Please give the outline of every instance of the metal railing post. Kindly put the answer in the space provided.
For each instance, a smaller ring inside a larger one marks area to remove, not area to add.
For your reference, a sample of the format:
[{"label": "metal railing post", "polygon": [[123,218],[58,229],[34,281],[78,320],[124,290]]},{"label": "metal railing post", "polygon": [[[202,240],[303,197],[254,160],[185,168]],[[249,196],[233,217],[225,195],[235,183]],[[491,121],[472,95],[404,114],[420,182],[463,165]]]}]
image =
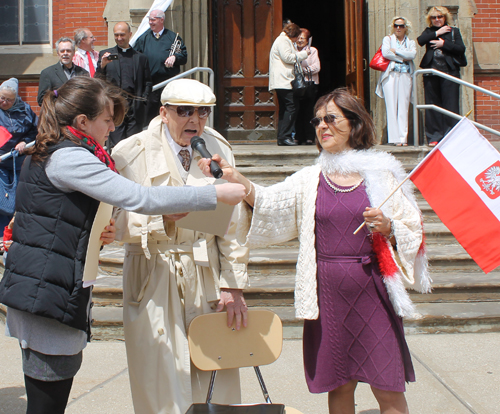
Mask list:
[{"label": "metal railing post", "polygon": [[414,146],[418,147],[419,145],[420,147],[419,140],[419,120],[417,104],[418,101],[417,94],[416,75],[418,71],[415,71],[412,76],[413,76],[412,89],[413,116],[414,141]]},{"label": "metal railing post", "polygon": [[[430,74],[444,78],[463,86],[470,88],[500,100],[500,94],[495,93],[483,88],[437,70],[433,69],[419,69],[413,73],[413,83],[412,87],[413,97],[413,111],[414,133],[414,146],[419,146],[418,136],[419,132],[418,121],[418,110],[434,110],[436,111],[460,120],[462,116],[446,110],[436,105],[418,105],[417,90],[417,76],[420,75]],[[487,131],[495,135],[500,136],[500,132],[474,121],[470,121],[477,127]]]}]

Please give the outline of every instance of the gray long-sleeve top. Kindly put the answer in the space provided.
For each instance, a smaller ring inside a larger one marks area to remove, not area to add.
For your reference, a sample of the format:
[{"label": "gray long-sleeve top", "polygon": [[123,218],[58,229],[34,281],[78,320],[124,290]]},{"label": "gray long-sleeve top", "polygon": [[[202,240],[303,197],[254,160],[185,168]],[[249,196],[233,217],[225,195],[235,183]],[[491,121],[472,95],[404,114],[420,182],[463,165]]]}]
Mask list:
[{"label": "gray long-sleeve top", "polygon": [[[121,208],[150,215],[159,214],[171,214],[191,211],[212,210],[216,208],[217,200],[214,186],[190,187],[144,187],[125,178],[114,172],[86,149],[79,147],[59,149],[51,155],[46,167],[46,172],[49,179],[56,188],[64,192],[78,191],[96,199]],[[66,326],[58,321],[9,308],[7,316],[6,335],[18,338],[22,348],[29,348],[47,355],[76,355],[86,346],[86,332]]]}]

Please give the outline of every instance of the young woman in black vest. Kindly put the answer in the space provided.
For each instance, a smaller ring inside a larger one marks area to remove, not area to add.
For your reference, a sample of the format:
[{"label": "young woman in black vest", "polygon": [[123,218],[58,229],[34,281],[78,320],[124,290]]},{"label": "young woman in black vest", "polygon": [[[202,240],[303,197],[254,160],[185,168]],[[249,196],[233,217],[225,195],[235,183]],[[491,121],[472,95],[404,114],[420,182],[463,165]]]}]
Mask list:
[{"label": "young woman in black vest", "polygon": [[[18,338],[22,351],[23,366],[28,401],[27,414],[55,414],[64,413],[74,377],[79,369],[82,361],[82,351],[90,337],[91,286],[86,286],[82,279],[90,232],[100,201],[128,210],[151,215],[215,209],[217,201],[235,205],[245,197],[244,185],[236,184],[196,187],[144,187],[118,175],[112,159],[102,147],[115,125],[121,122],[126,112],[126,102],[120,89],[99,79],[77,77],[71,79],[56,91],[49,92],[45,95],[41,111],[37,141],[24,163],[20,176],[16,199],[16,218],[13,231],[13,243],[9,251],[4,276],[0,283],[0,302],[8,306],[6,335]],[[106,243],[113,242],[115,230],[111,221],[100,237]]]}]

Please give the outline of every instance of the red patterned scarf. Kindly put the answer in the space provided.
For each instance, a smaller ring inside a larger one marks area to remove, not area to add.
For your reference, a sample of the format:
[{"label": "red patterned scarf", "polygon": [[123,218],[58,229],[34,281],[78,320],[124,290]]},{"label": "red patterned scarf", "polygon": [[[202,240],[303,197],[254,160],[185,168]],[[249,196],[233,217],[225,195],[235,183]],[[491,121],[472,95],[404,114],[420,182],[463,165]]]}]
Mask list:
[{"label": "red patterned scarf", "polygon": [[114,161],[111,157],[98,142],[95,141],[91,136],[87,135],[80,131],[69,126],[67,127],[69,132],[79,139],[84,143],[91,148],[95,156],[101,161],[106,164],[109,168],[115,172],[117,172]]}]

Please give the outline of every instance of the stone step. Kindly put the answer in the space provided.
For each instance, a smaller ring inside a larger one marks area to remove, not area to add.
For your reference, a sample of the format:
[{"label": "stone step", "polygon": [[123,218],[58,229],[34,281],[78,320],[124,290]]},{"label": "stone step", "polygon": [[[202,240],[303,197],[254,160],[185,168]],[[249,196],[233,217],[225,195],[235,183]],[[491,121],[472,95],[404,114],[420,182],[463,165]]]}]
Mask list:
[{"label": "stone step", "polygon": [[[319,153],[315,146],[281,147],[274,145],[234,145],[233,150],[238,168],[245,176],[255,182],[262,185],[271,185],[284,179],[300,169],[306,166],[314,164]],[[428,147],[403,147],[383,146],[377,146],[377,149],[390,152],[402,163],[405,170],[409,172],[422,160],[429,151]]]},{"label": "stone step", "polygon": [[[433,278],[433,293],[426,296],[410,290],[410,295],[415,302],[443,302],[500,301],[500,270],[492,272],[487,275],[483,273],[466,252],[458,245],[449,244],[441,246],[437,245],[428,247],[431,277]],[[255,249],[251,252],[249,264],[249,276],[250,286],[245,292],[247,303],[251,306],[269,306],[274,305],[291,306],[293,302],[295,271],[298,248],[276,248],[274,249]],[[113,251],[101,258],[100,274],[94,290],[94,299],[97,306],[120,306],[122,295],[122,282],[121,271],[123,256],[123,250],[118,246],[114,246]]]},{"label": "stone step", "polygon": [[[238,168],[246,177],[255,182],[262,185],[271,185],[283,180],[305,166],[314,164],[319,154],[315,146],[281,147],[274,145],[234,145],[233,150]],[[405,147],[401,148],[397,147],[382,145],[378,145],[377,149],[390,152],[401,161],[405,170],[409,172],[428,154],[430,148],[424,147]]]},{"label": "stone step", "polygon": [[[439,333],[475,333],[500,332],[500,302],[474,302],[470,303],[416,303],[416,309],[420,314],[421,318],[405,318],[405,332],[413,334],[420,333],[434,334]],[[94,340],[123,340],[122,307],[93,307],[93,314],[94,323],[92,330]],[[284,329],[283,333],[284,339],[297,339],[302,338],[302,330],[303,322],[295,318],[294,307],[286,305],[287,306],[259,306],[273,311],[282,319]]]},{"label": "stone step", "polygon": [[[427,244],[427,251],[431,272],[435,273],[456,272],[476,272],[481,271],[472,260],[469,255],[452,237],[446,230],[445,226],[439,223],[430,223],[425,225],[428,238],[433,241]],[[251,249],[249,263],[249,274],[253,277],[277,277],[291,273],[295,273],[296,262],[298,254],[298,244],[296,240],[283,245],[274,245],[273,248]],[[100,277],[112,276],[120,276],[122,271],[124,248],[116,243],[102,250],[100,260]]]}]

